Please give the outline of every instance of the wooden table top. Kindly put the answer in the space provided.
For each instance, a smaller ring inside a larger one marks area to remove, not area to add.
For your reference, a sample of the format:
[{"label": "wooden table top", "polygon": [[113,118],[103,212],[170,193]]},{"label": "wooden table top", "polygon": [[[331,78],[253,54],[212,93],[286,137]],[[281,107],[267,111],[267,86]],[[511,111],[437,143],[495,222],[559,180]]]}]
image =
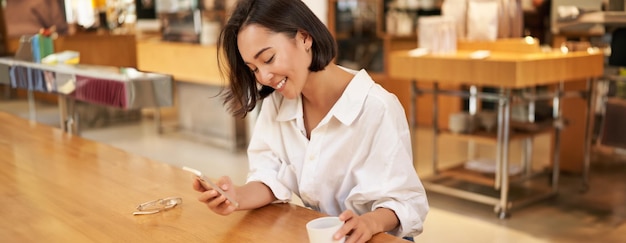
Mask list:
[{"label": "wooden table top", "polygon": [[470,54],[474,51],[460,50],[454,54],[438,55],[413,56],[407,51],[397,51],[390,54],[390,69],[389,73],[390,77],[397,79],[437,82],[448,84],[462,84],[514,88],[518,88],[556,83],[562,81],[570,81],[603,76],[604,58],[603,53],[573,52],[566,53],[556,52],[545,53],[541,52],[528,53],[512,52],[491,52],[490,56],[484,59],[471,59]]},{"label": "wooden table top", "polygon": [[[191,175],[179,168],[131,154],[116,148],[64,133],[59,129],[31,122],[0,111],[0,233],[0,238],[4,242],[231,242],[308,242],[305,225],[309,220],[322,216],[321,213],[290,204],[274,204],[255,210],[236,212],[229,216],[218,216],[196,200],[198,195],[191,187]],[[170,210],[151,215],[132,216],[136,206],[143,202],[172,196],[182,197],[183,203]],[[384,234],[377,234],[371,242],[406,242],[399,238]]]}]

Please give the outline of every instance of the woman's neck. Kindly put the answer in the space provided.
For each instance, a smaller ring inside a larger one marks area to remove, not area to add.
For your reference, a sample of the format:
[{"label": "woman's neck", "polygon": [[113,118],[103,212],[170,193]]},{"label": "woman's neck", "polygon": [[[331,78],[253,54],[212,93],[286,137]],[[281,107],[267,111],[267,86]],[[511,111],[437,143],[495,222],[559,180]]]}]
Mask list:
[{"label": "woman's neck", "polygon": [[330,63],[324,70],[317,72],[311,72],[302,91],[303,100],[310,105],[321,108],[331,108],[341,96],[354,75],[342,69],[334,63]]}]

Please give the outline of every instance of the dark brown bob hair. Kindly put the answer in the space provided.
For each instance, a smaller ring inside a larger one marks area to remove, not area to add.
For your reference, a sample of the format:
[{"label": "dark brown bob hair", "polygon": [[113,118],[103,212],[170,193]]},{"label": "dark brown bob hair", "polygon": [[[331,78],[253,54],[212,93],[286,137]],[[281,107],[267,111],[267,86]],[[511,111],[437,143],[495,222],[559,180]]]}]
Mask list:
[{"label": "dark brown bob hair", "polygon": [[312,61],[308,69],[312,72],[323,70],[334,58],[337,53],[337,45],[333,37],[327,28],[301,0],[239,0],[233,10],[232,14],[222,30],[217,43],[218,52],[217,56],[218,65],[223,78],[229,82],[228,87],[223,93],[224,103],[232,115],[241,118],[245,117],[247,113],[253,110],[258,102],[272,93],[274,89],[268,86],[263,86],[259,89],[255,76],[243,60],[237,45],[238,32],[244,27],[251,24],[258,24],[276,33],[282,33],[294,39],[298,31],[305,31],[312,37],[313,41],[311,49],[312,53]]}]

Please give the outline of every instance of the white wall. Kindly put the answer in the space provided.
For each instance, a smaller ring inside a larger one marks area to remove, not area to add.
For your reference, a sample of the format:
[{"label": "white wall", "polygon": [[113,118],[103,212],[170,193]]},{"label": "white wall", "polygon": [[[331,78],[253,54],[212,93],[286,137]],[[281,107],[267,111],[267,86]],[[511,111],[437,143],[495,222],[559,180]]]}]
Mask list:
[{"label": "white wall", "polygon": [[328,14],[327,9],[328,1],[324,0],[302,0],[316,15],[326,26],[328,22]]}]

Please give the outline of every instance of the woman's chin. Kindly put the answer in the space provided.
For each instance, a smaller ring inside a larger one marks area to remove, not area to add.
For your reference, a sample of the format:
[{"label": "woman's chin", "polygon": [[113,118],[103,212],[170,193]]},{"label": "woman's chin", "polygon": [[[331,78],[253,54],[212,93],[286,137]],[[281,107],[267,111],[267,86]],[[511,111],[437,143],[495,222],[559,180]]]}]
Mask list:
[{"label": "woman's chin", "polygon": [[293,93],[285,90],[281,90],[280,93],[282,96],[288,99],[296,99],[297,97],[298,96]]}]

